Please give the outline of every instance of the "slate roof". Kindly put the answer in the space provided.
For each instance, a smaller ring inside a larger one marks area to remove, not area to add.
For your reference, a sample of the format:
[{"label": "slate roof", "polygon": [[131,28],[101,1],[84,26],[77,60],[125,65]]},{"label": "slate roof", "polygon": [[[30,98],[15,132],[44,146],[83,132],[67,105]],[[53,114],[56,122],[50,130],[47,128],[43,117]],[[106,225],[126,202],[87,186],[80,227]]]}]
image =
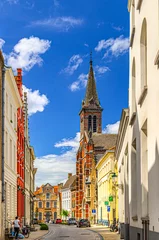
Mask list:
[{"label": "slate roof", "polygon": [[97,92],[96,88],[96,84],[94,76],[93,68],[92,63],[92,59],[90,62],[90,69],[88,77],[86,92],[85,100],[84,101],[84,105],[87,105],[85,106],[89,105],[90,101],[93,100],[93,102],[97,104],[98,106],[100,105]]},{"label": "slate roof", "polygon": [[70,177],[66,182],[62,188],[63,189],[67,189],[73,187],[76,180],[76,175],[74,175]]},{"label": "slate roof", "polygon": [[97,147],[101,148],[106,149],[104,150],[110,149],[116,145],[117,138],[117,134],[102,134],[94,133],[92,136],[93,141],[94,145],[95,148],[99,148]]}]

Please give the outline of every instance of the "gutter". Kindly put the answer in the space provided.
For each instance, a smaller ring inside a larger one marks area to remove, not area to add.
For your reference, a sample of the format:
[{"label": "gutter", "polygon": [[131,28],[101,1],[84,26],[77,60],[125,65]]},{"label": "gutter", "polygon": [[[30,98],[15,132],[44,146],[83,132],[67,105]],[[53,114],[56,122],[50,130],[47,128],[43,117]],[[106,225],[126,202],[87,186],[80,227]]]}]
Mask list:
[{"label": "gutter", "polygon": [[4,153],[5,151],[4,146],[4,142],[5,126],[5,99],[4,101],[5,97],[5,70],[6,72],[5,68],[3,68],[2,73],[2,202],[6,201],[5,200],[5,188],[4,173]]}]

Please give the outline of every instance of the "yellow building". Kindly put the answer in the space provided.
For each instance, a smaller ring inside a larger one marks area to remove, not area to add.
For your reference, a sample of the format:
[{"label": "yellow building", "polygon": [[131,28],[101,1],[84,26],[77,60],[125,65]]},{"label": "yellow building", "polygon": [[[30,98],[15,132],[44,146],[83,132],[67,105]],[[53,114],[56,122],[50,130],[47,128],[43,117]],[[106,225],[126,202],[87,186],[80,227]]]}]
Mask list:
[{"label": "yellow building", "polygon": [[42,187],[37,188],[34,194],[36,198],[36,199],[34,202],[34,217],[38,219],[39,222],[43,222],[53,220],[55,221],[57,218],[57,213],[58,209],[57,209],[58,191],[59,186],[53,186],[48,183],[45,185],[40,186]]},{"label": "yellow building", "polygon": [[108,226],[110,224],[115,220],[118,220],[118,195],[117,174],[117,161],[116,161],[114,156],[115,152],[115,147],[111,149],[106,151],[103,157],[101,158],[96,166],[98,179],[97,177],[98,187],[98,223],[101,223]]}]

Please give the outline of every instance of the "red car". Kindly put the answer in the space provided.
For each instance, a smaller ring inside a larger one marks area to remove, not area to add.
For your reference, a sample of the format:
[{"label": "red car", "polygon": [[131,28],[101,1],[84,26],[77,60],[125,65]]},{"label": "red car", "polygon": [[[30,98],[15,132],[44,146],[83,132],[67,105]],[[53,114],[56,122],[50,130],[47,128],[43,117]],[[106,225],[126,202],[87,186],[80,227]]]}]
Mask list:
[{"label": "red car", "polygon": [[62,220],[60,219],[56,219],[56,224],[61,224],[62,222]]}]

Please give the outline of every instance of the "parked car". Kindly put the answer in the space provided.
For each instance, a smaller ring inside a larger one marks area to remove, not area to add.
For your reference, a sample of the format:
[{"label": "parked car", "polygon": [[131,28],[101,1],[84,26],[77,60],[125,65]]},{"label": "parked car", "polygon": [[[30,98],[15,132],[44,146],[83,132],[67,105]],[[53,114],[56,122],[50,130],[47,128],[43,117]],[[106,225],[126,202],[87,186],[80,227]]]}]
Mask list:
[{"label": "parked car", "polygon": [[56,224],[61,224],[62,222],[62,220],[60,219],[56,219]]},{"label": "parked car", "polygon": [[76,219],[74,218],[69,218],[68,221],[68,225],[72,225],[70,224],[76,225]]},{"label": "parked car", "polygon": [[77,227],[90,227],[91,225],[90,226],[90,221],[87,219],[80,219],[77,223]]}]

